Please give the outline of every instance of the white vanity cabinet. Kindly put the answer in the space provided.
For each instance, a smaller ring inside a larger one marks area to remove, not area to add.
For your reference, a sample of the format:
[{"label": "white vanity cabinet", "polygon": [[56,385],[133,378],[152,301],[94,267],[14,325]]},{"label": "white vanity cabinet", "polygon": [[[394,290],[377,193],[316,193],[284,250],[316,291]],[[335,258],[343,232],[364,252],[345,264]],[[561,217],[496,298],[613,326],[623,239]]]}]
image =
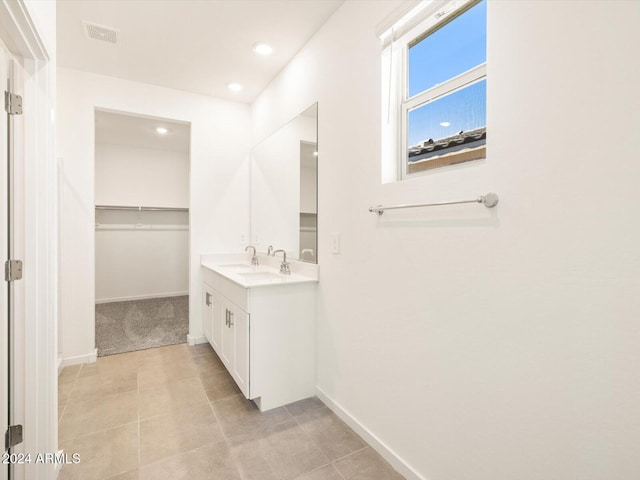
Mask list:
[{"label": "white vanity cabinet", "polygon": [[260,410],[264,411],[315,395],[315,298],[316,282],[252,286],[240,285],[222,274],[203,266],[203,330],[205,336],[224,364],[246,398],[254,400]]},{"label": "white vanity cabinet", "polygon": [[202,288],[204,297],[203,312],[203,334],[212,346],[244,394],[248,397],[249,391],[248,387],[249,381],[249,314],[227,299],[209,283],[205,281]]}]

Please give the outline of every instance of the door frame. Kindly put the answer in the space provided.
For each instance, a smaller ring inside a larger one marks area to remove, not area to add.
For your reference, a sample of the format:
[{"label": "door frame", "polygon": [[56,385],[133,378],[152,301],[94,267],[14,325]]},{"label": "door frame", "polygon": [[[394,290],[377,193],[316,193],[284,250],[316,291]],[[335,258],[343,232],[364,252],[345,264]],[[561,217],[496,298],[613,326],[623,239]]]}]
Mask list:
[{"label": "door frame", "polygon": [[[24,369],[22,410],[24,425],[24,441],[21,447],[25,453],[57,453],[57,384],[58,362],[57,329],[57,190],[55,154],[55,51],[48,51],[37,25],[30,13],[27,0],[0,0],[0,37],[12,55],[18,59],[24,70],[22,135],[18,149],[22,152],[23,168],[23,200],[22,204],[24,232],[22,242],[24,269],[23,281],[24,303],[18,321],[22,322],[23,337],[22,344],[16,346]],[[16,480],[23,478],[42,480],[56,479],[60,464],[32,463],[17,473]]]},{"label": "door frame", "polygon": [[[9,424],[9,413],[10,380],[11,376],[9,362],[10,357],[8,335],[10,331],[9,296],[9,282],[2,282],[0,289],[0,401],[0,427]],[[0,219],[1,228],[0,237],[0,258],[6,258],[8,251],[9,230],[8,205],[8,183],[5,174],[9,171],[8,138],[8,115],[0,113],[0,173]],[[0,46],[0,82],[6,85],[8,77],[9,52],[3,42]],[[9,479],[9,465],[1,464],[0,469],[0,479],[5,480]]]}]

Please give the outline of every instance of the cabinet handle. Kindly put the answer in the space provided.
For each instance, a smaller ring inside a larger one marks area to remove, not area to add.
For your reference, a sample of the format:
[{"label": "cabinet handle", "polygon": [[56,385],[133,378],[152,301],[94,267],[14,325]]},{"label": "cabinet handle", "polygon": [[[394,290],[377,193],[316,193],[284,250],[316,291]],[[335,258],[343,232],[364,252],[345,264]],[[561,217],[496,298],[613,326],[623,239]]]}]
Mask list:
[{"label": "cabinet handle", "polygon": [[209,306],[211,305],[211,294],[207,292],[206,295],[206,305]]},{"label": "cabinet handle", "polygon": [[229,312],[229,327],[233,326],[234,324],[235,323],[231,320],[234,315],[234,312],[230,311]]},{"label": "cabinet handle", "polygon": [[229,325],[229,310],[227,309],[225,309],[225,323],[228,328]]}]

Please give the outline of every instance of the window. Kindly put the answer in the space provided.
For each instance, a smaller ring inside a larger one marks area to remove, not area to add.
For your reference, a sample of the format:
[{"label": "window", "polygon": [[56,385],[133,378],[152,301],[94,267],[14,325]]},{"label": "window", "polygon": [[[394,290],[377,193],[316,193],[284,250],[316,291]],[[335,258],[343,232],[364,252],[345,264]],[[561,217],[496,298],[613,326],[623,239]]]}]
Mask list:
[{"label": "window", "polygon": [[486,0],[455,0],[446,3],[424,1],[380,35],[384,43],[382,67],[383,99],[383,147],[383,153],[392,157],[397,171],[389,176],[390,168],[383,169],[383,178],[399,179],[436,168],[484,158],[486,154]]}]

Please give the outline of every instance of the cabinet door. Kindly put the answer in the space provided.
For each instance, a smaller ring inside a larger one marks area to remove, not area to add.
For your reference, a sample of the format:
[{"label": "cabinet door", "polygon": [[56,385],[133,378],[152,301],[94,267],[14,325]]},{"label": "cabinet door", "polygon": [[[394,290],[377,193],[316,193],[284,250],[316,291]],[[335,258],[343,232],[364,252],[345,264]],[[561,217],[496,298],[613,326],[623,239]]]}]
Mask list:
[{"label": "cabinet door", "polygon": [[231,325],[231,310],[233,307],[231,303],[223,299],[222,304],[222,322],[223,320],[221,340],[222,345],[220,355],[220,357],[230,373],[233,373],[234,354],[235,350],[234,339],[234,331]]},{"label": "cabinet door", "polygon": [[222,299],[222,295],[213,289],[211,297],[212,320],[211,327],[211,337],[209,339],[212,346],[218,355],[221,355],[222,341],[222,336],[224,324],[224,309]]},{"label": "cabinet door", "polygon": [[250,315],[234,305],[230,310],[230,325],[234,335],[234,357],[232,375],[245,397],[249,398],[249,327]]},{"label": "cabinet door", "polygon": [[212,327],[213,315],[212,317],[213,309],[213,288],[209,285],[207,283],[203,283],[203,295],[204,299],[203,306],[203,314],[202,318],[203,324],[203,333],[209,342],[212,342]]}]

